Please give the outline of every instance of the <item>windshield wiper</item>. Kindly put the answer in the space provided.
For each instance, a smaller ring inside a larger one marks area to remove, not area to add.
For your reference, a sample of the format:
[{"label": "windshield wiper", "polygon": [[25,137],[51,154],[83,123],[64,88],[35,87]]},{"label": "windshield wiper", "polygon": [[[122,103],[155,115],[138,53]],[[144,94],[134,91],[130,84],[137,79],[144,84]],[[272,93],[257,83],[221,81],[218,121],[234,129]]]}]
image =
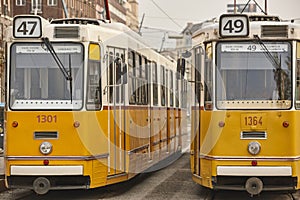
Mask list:
[{"label": "windshield wiper", "polygon": [[275,80],[277,85],[278,93],[278,98],[280,99],[284,99],[284,94],[282,94],[282,90],[283,90],[281,86],[282,84],[282,76],[287,76],[287,72],[283,71],[281,67],[281,55],[277,60],[276,57],[273,55],[272,55],[266,46],[263,42],[258,35],[254,35],[254,38],[257,39],[258,43],[260,44],[264,51],[264,53],[271,63],[275,68],[273,71],[274,73]]},{"label": "windshield wiper", "polygon": [[42,38],[42,39],[47,48],[57,64],[62,73],[66,80],[70,82],[70,98],[72,103],[72,81],[71,64],[71,57],[69,54],[69,71],[65,68],[63,64],[56,53],[52,45],[49,40],[50,39],[46,37]]},{"label": "windshield wiper", "polygon": [[280,69],[281,67],[281,63],[280,59],[276,59],[270,52],[266,46],[263,42],[258,35],[253,35],[255,39],[256,39],[263,49],[265,51],[263,51],[264,53],[271,63],[275,68],[276,69]]}]

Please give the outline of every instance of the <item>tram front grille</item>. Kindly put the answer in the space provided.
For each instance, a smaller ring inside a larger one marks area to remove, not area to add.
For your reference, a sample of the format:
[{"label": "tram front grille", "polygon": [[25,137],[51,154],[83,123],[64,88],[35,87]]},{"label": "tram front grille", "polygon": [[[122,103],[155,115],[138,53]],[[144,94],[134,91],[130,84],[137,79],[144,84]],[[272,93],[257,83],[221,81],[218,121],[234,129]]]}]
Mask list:
[{"label": "tram front grille", "polygon": [[77,26],[73,26],[75,27],[55,27],[54,32],[54,37],[57,38],[79,38],[79,27]]},{"label": "tram front grille", "polygon": [[34,139],[58,139],[58,132],[54,131],[43,132],[37,131],[35,132],[34,133]]},{"label": "tram front grille", "polygon": [[277,26],[273,25],[265,25],[261,26],[262,31],[261,32],[261,37],[288,37],[288,26],[284,25]]},{"label": "tram front grille", "polygon": [[241,133],[241,139],[266,139],[267,137],[267,133],[263,131],[259,132],[250,132],[244,131],[242,132]]}]

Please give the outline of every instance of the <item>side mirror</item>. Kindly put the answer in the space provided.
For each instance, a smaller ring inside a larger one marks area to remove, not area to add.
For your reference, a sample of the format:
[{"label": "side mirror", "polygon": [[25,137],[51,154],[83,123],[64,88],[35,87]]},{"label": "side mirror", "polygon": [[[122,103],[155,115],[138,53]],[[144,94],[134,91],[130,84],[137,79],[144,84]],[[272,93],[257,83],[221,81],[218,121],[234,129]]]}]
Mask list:
[{"label": "side mirror", "polygon": [[192,53],[191,52],[186,50],[185,52],[181,54],[183,58],[187,58],[191,57]]}]

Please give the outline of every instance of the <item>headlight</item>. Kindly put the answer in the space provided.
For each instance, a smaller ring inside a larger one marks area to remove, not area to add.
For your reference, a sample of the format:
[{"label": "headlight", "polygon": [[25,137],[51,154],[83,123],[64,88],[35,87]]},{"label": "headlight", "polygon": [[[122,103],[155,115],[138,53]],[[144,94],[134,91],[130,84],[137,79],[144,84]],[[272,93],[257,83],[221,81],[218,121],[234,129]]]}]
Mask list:
[{"label": "headlight", "polygon": [[44,142],[40,145],[40,149],[39,147],[41,153],[45,155],[46,155],[52,152],[52,144],[48,142]]},{"label": "headlight", "polygon": [[250,142],[248,145],[248,152],[253,155],[257,155],[260,151],[261,147],[259,143],[255,141],[256,142]]}]

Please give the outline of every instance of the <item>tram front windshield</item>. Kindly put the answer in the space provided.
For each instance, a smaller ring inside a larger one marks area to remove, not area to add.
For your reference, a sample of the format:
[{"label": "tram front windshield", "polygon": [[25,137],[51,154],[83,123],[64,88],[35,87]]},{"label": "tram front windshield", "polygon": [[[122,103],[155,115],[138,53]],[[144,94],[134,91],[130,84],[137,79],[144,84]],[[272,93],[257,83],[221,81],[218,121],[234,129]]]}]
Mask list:
[{"label": "tram front windshield", "polygon": [[[11,109],[22,110],[31,109],[40,110],[64,110],[69,109],[73,110],[80,109],[83,104],[83,49],[82,45],[73,43],[53,43],[53,48],[57,56],[63,67],[59,67],[57,62],[44,43],[15,43],[11,46],[10,53],[10,80],[9,105]],[[63,73],[70,75],[69,78]]]},{"label": "tram front windshield", "polygon": [[249,109],[257,108],[278,109],[289,109],[291,105],[292,92],[291,77],[292,79],[291,66],[291,45],[287,42],[265,42],[261,43],[243,42],[225,42],[217,44],[217,59],[216,82],[216,93],[217,107],[220,109],[229,109],[227,108],[238,109],[242,108]]}]

